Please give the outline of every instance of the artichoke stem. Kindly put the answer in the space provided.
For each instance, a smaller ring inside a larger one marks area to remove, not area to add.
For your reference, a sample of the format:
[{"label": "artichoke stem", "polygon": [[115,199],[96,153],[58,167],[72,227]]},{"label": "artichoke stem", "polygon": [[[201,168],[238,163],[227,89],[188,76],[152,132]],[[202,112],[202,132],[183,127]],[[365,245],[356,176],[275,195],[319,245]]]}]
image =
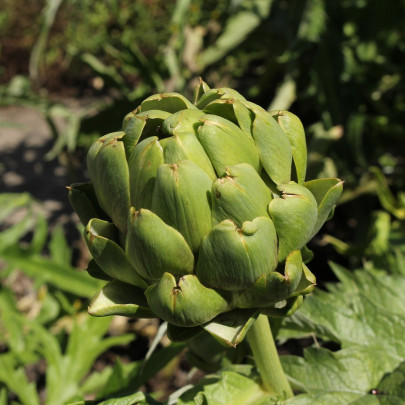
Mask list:
[{"label": "artichoke stem", "polygon": [[285,398],[290,398],[294,396],[293,392],[287,379],[282,367],[270,327],[269,321],[266,315],[261,314],[257,319],[248,332],[247,337],[254,356],[255,362],[261,376],[263,388],[267,391],[281,396]]}]

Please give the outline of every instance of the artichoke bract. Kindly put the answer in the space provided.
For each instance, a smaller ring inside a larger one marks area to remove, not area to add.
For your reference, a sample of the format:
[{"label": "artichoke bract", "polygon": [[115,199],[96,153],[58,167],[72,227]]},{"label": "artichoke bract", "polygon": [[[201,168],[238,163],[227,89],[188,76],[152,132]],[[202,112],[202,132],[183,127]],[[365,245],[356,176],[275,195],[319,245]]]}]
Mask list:
[{"label": "artichoke bract", "polygon": [[248,101],[236,91],[228,88],[210,89],[202,80],[195,91],[194,104],[176,92],[150,96],[124,118],[121,130],[99,138],[89,149],[87,163],[91,183],[73,185],[69,188],[71,204],[85,225],[84,237],[93,258],[89,265],[89,275],[109,281],[90,303],[89,312],[96,316],[113,315],[159,317],[168,322],[172,337],[190,336],[204,329],[220,338],[220,329],[212,327],[226,320],[228,327],[233,317],[242,325],[250,325],[249,320],[261,313],[271,316],[287,316],[297,309],[303,297],[315,287],[315,277],[304,263],[307,242],[316,234],[330,215],[342,191],[342,180],[329,178],[306,181],[307,150],[303,126],[298,117],[287,111],[268,111]]}]

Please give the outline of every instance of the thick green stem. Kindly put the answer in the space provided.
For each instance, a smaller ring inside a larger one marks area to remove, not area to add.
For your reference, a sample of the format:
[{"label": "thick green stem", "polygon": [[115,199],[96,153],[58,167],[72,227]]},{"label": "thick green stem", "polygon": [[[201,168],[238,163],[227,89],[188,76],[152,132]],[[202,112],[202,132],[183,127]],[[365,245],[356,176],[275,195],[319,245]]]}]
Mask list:
[{"label": "thick green stem", "polygon": [[253,353],[255,361],[261,376],[263,388],[267,391],[283,396],[287,398],[293,397],[293,392],[282,368],[267,316],[261,314],[255,322],[248,332],[247,337]]}]

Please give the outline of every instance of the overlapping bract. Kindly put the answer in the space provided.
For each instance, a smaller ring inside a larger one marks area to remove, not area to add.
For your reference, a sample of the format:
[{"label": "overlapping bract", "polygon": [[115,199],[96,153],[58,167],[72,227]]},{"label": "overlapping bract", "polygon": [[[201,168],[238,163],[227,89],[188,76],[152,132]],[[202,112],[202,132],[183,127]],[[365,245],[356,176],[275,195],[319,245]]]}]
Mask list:
[{"label": "overlapping bract", "polygon": [[273,316],[287,315],[300,304],[303,295],[309,293],[315,284],[315,278],[303,262],[301,251],[327,219],[342,191],[342,182],[338,179],[319,179],[305,182],[307,153],[303,125],[294,114],[284,111],[267,112],[231,89],[210,89],[202,81],[196,90],[194,104],[175,92],[151,96],[124,118],[122,131],[103,136],[91,146],[86,160],[92,184],[73,185],[70,189],[71,203],[86,227],[85,238],[93,258],[88,270],[92,276],[112,281],[91,301],[90,312],[95,315],[123,314],[137,316],[157,316],[167,321],[174,327],[188,328],[207,324],[224,313],[249,309]]}]

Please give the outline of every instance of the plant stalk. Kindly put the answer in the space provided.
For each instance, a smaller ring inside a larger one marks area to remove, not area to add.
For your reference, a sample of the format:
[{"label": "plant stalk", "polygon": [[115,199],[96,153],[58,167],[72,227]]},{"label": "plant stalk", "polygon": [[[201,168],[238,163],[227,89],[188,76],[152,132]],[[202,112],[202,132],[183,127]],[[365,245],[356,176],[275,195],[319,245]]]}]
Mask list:
[{"label": "plant stalk", "polygon": [[256,365],[259,371],[262,381],[262,385],[265,390],[272,393],[275,393],[286,398],[290,398],[294,396],[293,392],[282,368],[281,364],[271,330],[268,318],[266,315],[260,314],[259,316],[248,332],[247,337],[252,350]]}]

